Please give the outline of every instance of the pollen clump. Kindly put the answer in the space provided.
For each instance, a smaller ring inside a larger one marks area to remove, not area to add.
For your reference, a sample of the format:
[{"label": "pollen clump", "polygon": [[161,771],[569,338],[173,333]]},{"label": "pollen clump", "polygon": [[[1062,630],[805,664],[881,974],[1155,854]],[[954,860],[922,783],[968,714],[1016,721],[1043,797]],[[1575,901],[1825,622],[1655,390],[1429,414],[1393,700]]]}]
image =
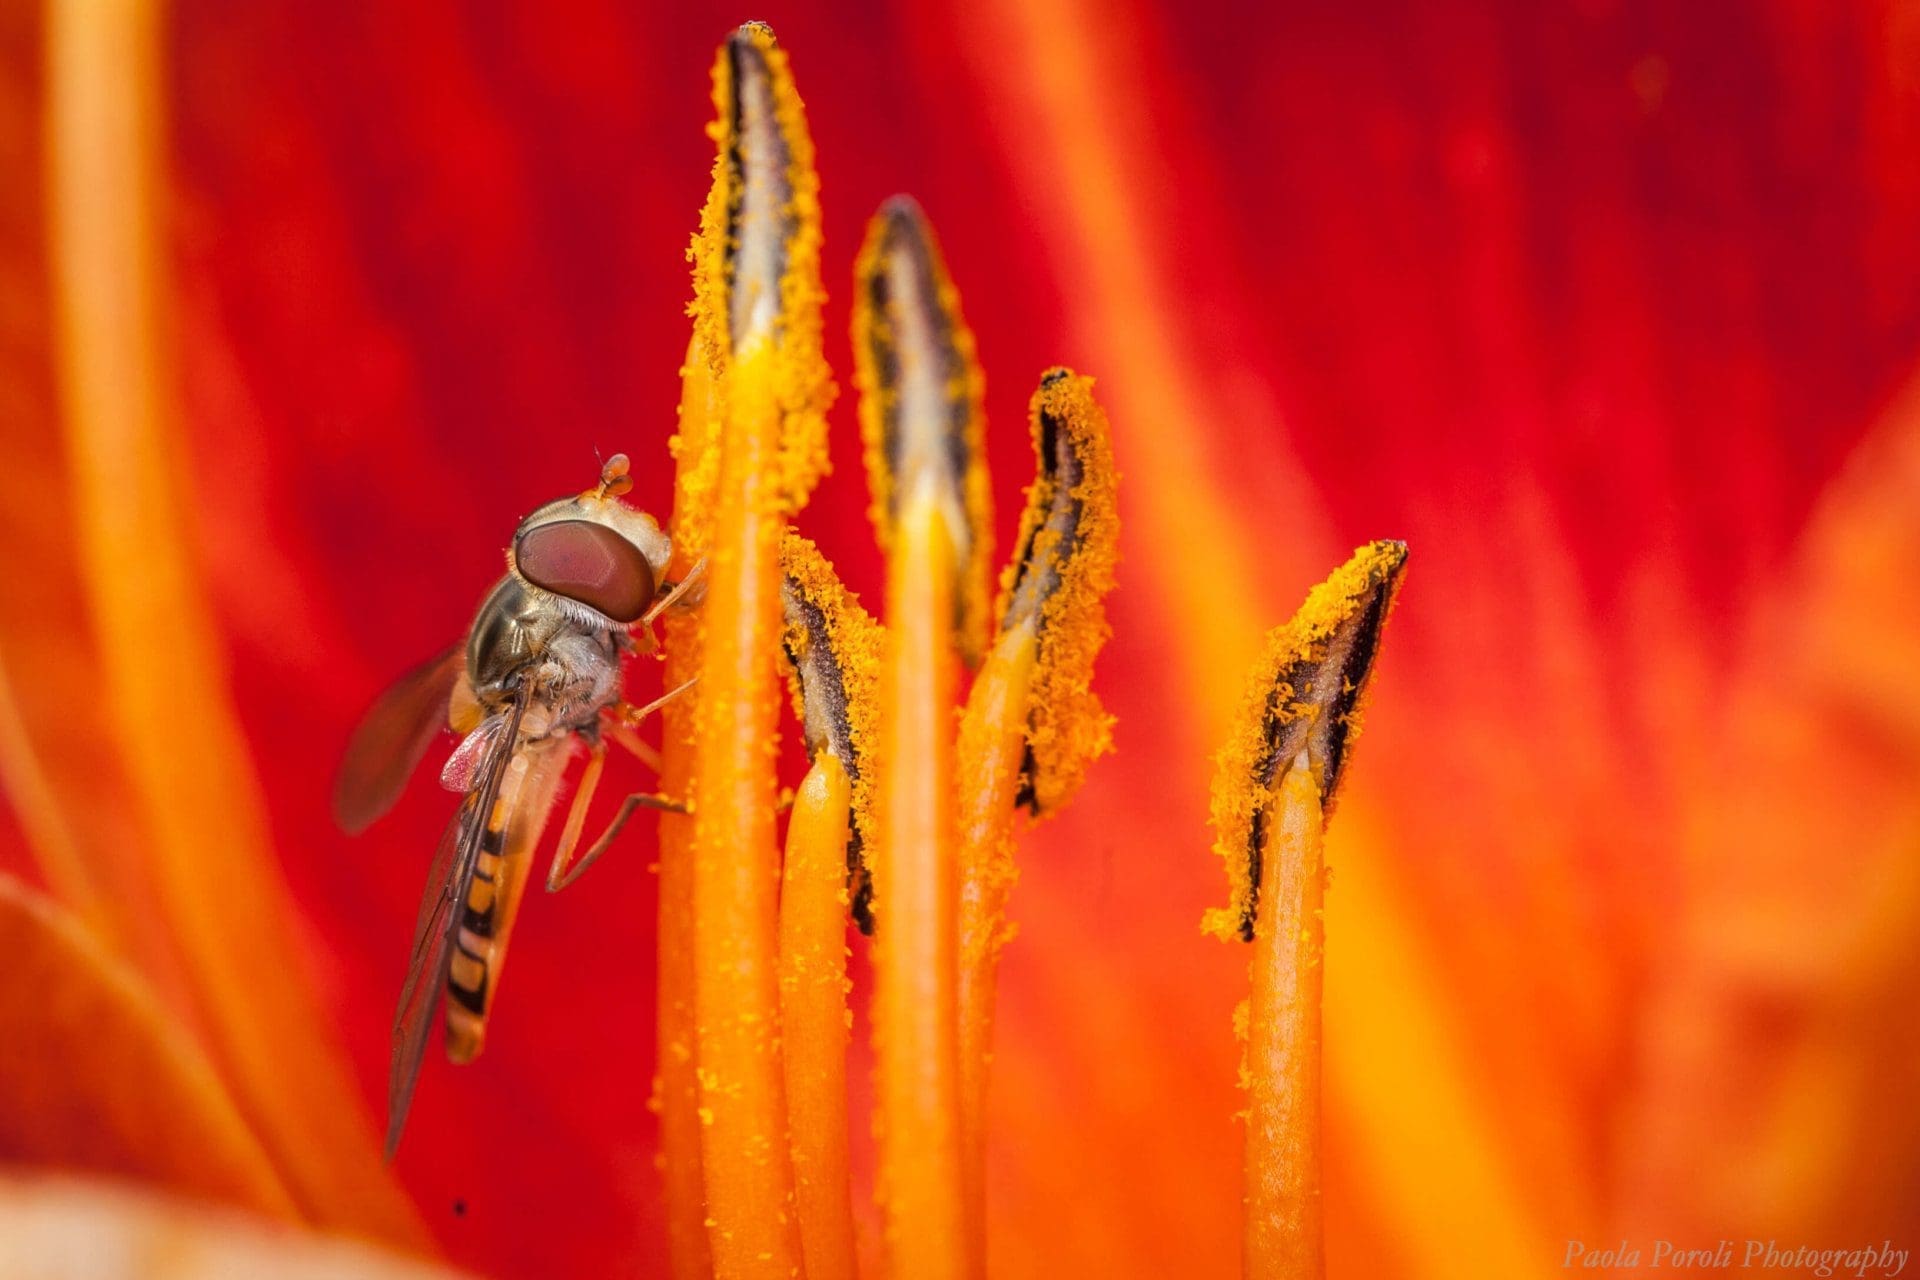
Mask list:
[{"label": "pollen clump", "polygon": [[1092,396],[1093,379],[1058,367],[1046,374],[1031,400],[1030,416],[1038,466],[1022,518],[1016,553],[1004,573],[997,608],[1003,633],[1024,625],[1036,626],[1037,654],[1030,699],[1026,764],[1020,800],[1037,815],[1051,812],[1075,793],[1091,760],[1111,750],[1113,720],[1090,685],[1096,656],[1110,634],[1102,600],[1113,584],[1118,554],[1117,482],[1106,415]]},{"label": "pollen clump", "polygon": [[[1254,1085],[1254,1073],[1247,1059],[1247,1045],[1250,1039],[1252,1020],[1250,999],[1243,999],[1236,1004],[1232,1014],[1232,1025],[1234,1037],[1240,1048],[1236,1070],[1236,1084],[1242,1092],[1251,1092]],[[1249,1109],[1241,1108],[1232,1113],[1234,1120],[1243,1122],[1249,1117]]]},{"label": "pollen clump", "polygon": [[[786,54],[766,25],[750,21],[721,46],[713,70],[714,121],[707,127],[718,151],[712,184],[687,256],[693,266],[694,296],[688,310],[695,326],[685,382],[687,396],[703,381],[707,391],[706,421],[723,421],[731,382],[742,359],[772,349],[754,376],[768,378],[782,419],[777,478],[771,488],[784,514],[796,513],[828,466],[826,412],[835,392],[822,347],[821,309],[825,294],[820,278],[821,218],[813,146]],[[674,447],[689,485],[711,488],[717,468],[717,430],[698,441],[687,431],[683,399],[683,427]]]},{"label": "pollen clump", "polygon": [[676,463],[672,528],[675,573],[683,573],[705,553],[710,545],[714,494],[718,484],[720,465],[719,432],[719,405],[714,390],[711,362],[702,354],[700,337],[696,335],[689,347],[681,372],[682,388],[676,430],[669,440],[669,450]]},{"label": "pollen clump", "polygon": [[1230,890],[1228,907],[1206,911],[1202,931],[1224,939],[1252,939],[1268,811],[1284,774],[1283,766],[1305,751],[1322,797],[1323,811],[1330,814],[1352,742],[1358,734],[1366,691],[1382,632],[1403,574],[1407,555],[1405,543],[1378,540],[1360,547],[1346,563],[1312,590],[1293,619],[1268,634],[1262,655],[1253,670],[1227,743],[1218,756],[1209,816],[1215,831],[1215,850],[1225,861]]},{"label": "pollen clump", "polygon": [[851,913],[864,932],[871,932],[871,875],[865,852],[872,848],[875,815],[873,789],[879,692],[886,631],[843,585],[829,562],[813,542],[789,530],[782,545],[784,630],[783,643],[789,659],[790,687],[796,714],[803,725],[810,759],[824,750],[838,758],[848,776],[852,798],[848,856],[848,893]]}]

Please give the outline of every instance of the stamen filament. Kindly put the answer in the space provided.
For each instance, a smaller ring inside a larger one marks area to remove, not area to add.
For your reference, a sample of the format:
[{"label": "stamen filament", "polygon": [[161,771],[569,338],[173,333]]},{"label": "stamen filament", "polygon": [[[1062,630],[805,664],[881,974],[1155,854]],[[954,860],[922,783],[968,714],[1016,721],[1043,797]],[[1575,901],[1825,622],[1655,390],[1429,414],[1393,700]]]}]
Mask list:
[{"label": "stamen filament", "polygon": [[875,1035],[879,1080],[880,1191],[891,1274],[921,1280],[957,1279],[974,1274],[973,1249],[965,1216],[959,1127],[956,878],[951,741],[956,661],[953,648],[955,553],[942,505],[917,489],[900,505],[888,557],[887,616],[891,642],[883,679],[878,821],[881,846],[875,859],[876,951]]},{"label": "stamen filament", "polygon": [[1017,876],[1013,847],[1015,815],[1022,783],[1032,676],[1038,649],[1032,619],[1001,635],[975,679],[961,721],[958,743],[959,918],[959,1042],[968,1219],[983,1231],[985,1212],[986,1111],[999,951],[1013,934],[1005,919],[1007,901]]},{"label": "stamen filament", "polygon": [[[664,1204],[666,1212],[669,1266],[673,1280],[707,1280],[714,1272],[707,1234],[695,1046],[694,871],[693,820],[687,815],[661,813],[658,830],[659,897],[657,931],[656,1076],[652,1103],[660,1113]],[[673,527],[676,567],[683,574],[706,544],[704,530],[717,455],[708,438],[715,433],[707,365],[695,338],[686,360],[675,447],[678,460]],[[661,710],[660,786],[668,794],[685,796],[692,792],[694,728],[702,690],[697,686]],[[673,688],[699,674],[703,612],[670,612],[663,618],[664,686]],[[633,732],[615,724],[607,732],[617,739]]]},{"label": "stamen filament", "polygon": [[795,1205],[806,1273],[810,1280],[854,1280],[856,1270],[849,1171],[846,1060],[850,1026],[846,969],[847,851],[851,820],[852,788],[845,770],[832,754],[820,753],[796,794],[787,831],[780,908],[779,976],[783,1046],[795,1183]]},{"label": "stamen filament", "polygon": [[694,747],[694,856],[693,877],[696,1055],[709,1241],[717,1277],[760,1275],[787,1280],[799,1266],[778,1022],[776,796],[772,749],[777,742],[778,672],[781,632],[779,543],[785,527],[777,492],[780,417],[773,381],[774,351],[763,345],[736,356],[729,374],[701,666],[702,690]]},{"label": "stamen filament", "polygon": [[1324,885],[1321,795],[1303,750],[1282,780],[1269,812],[1250,974],[1251,988],[1244,1067],[1249,1097],[1243,1171],[1244,1214],[1243,1273],[1247,1280],[1320,1280],[1325,1271],[1322,1208],[1322,1066],[1321,1047],[1324,935],[1322,912]]}]

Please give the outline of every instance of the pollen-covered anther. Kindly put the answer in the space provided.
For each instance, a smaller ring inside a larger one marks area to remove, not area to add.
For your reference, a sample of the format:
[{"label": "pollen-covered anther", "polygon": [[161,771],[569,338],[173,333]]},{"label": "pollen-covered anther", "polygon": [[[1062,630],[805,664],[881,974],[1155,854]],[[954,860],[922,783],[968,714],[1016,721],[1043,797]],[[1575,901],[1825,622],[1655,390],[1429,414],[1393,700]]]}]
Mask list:
[{"label": "pollen-covered anther", "polygon": [[1118,542],[1117,483],[1106,416],[1092,396],[1093,379],[1057,367],[1045,374],[1032,399],[1030,415],[1037,467],[1023,516],[1015,555],[1004,573],[998,608],[1001,635],[1030,629],[1037,644],[1021,802],[1036,814],[1051,811],[1077,791],[1089,761],[1110,749],[1112,720],[1090,686],[1095,657],[1110,633],[1102,600],[1113,584]]},{"label": "pollen-covered anther", "polygon": [[792,155],[778,114],[781,85],[769,55],[777,51],[769,28],[752,22],[742,27],[727,43],[725,51],[733,91],[730,102],[728,165],[731,179],[730,216],[727,239],[729,337],[736,354],[755,340],[771,340],[780,324],[781,281],[786,272],[787,249],[796,232],[791,181]]},{"label": "pollen-covered anther", "polygon": [[986,641],[991,553],[991,493],[984,452],[982,385],[974,344],[926,217],[908,196],[887,200],[872,221],[856,266],[854,345],[874,521],[882,547],[891,547],[893,528],[910,500],[934,504],[953,550],[955,635],[962,657],[971,667],[980,661]]},{"label": "pollen-covered anther", "polygon": [[1211,820],[1216,834],[1215,849],[1225,861],[1230,885],[1229,907],[1208,912],[1202,927],[1219,937],[1252,940],[1270,808],[1288,769],[1302,758],[1313,773],[1324,811],[1330,814],[1356,734],[1381,636],[1404,572],[1408,549],[1396,540],[1366,544],[1310,594],[1292,620],[1268,634],[1263,655],[1255,667],[1227,744],[1220,754],[1213,787]]},{"label": "pollen-covered anther", "polygon": [[[705,393],[704,417],[717,420],[740,389],[731,376],[744,362],[763,363],[752,376],[767,381],[782,424],[777,494],[785,511],[796,511],[827,467],[825,414],[834,392],[822,351],[820,309],[825,294],[819,280],[820,213],[813,147],[786,55],[765,23],[749,22],[737,29],[719,49],[713,74],[716,121],[710,128],[718,146],[713,183],[689,254],[695,276],[694,338],[688,358],[689,384],[698,383]],[[683,467],[699,469],[700,458],[683,456]],[[718,442],[709,435],[698,443],[708,447]],[[696,442],[682,440],[682,453]]]},{"label": "pollen-covered anther", "polygon": [[852,790],[852,815],[847,844],[847,882],[850,912],[863,932],[872,934],[871,873],[864,857],[873,823],[872,766],[884,629],[841,584],[830,564],[811,541],[789,531],[782,546],[784,635],[796,713],[801,721],[810,760],[827,753],[840,762]]}]

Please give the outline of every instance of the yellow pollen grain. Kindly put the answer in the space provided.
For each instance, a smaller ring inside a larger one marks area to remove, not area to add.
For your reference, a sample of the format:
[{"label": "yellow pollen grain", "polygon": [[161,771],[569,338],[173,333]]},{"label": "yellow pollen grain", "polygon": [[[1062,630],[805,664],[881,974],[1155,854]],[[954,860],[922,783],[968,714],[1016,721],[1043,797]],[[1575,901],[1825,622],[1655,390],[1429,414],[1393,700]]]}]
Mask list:
[{"label": "yellow pollen grain", "polygon": [[705,335],[697,331],[691,340],[681,371],[682,393],[676,432],[669,438],[669,449],[676,463],[672,529],[675,573],[682,574],[707,551],[711,540],[713,498],[720,471],[719,427],[721,416],[715,381],[711,375],[712,360],[704,352]]}]

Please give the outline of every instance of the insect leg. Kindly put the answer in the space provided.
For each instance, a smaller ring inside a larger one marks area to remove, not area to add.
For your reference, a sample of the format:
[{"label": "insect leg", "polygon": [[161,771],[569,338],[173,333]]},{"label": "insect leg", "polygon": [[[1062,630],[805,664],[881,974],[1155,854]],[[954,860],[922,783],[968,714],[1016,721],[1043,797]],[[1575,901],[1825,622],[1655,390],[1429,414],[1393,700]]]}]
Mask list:
[{"label": "insect leg", "polygon": [[641,739],[634,730],[615,720],[602,725],[603,736],[632,754],[657,775],[663,769],[663,761],[658,749]]},{"label": "insect leg", "polygon": [[591,745],[588,761],[582,773],[553,857],[547,882],[549,892],[555,891],[569,880],[566,873],[571,864],[582,833],[589,805],[598,785],[605,763],[607,751],[604,742],[596,742]]},{"label": "insect leg", "polygon": [[635,734],[633,727],[693,686],[698,681],[696,677],[650,703],[640,707],[620,703],[606,709],[600,726],[602,735],[633,755],[657,775],[664,765],[659,751]]},{"label": "insect leg", "polygon": [[634,625],[644,637],[644,643],[639,646],[643,652],[657,654],[661,652],[661,644],[653,632],[652,625],[659,615],[669,608],[677,606],[689,608],[698,603],[697,599],[681,604],[690,591],[703,583],[706,575],[707,559],[703,557],[691,567],[685,576],[651,606]]},{"label": "insect leg", "polygon": [[649,716],[690,690],[699,680],[696,676],[643,706],[635,707],[629,704],[622,704],[612,709],[618,723],[629,727],[636,726]]},{"label": "insect leg", "polygon": [[643,807],[663,811],[684,814],[691,812],[686,805],[669,797],[648,793],[635,793],[626,797],[606,830],[581,859],[557,882],[550,877],[548,889],[556,892],[575,882],[613,843],[636,810]]},{"label": "insect leg", "polygon": [[[668,797],[647,793],[628,795],[605,832],[576,864],[572,859],[584,822],[586,807],[598,782],[605,758],[605,743],[596,743],[582,779],[550,871],[546,888],[554,893],[573,883],[610,847],[637,808],[644,807],[679,813],[689,812],[685,805]],[[604,735],[658,772],[662,763],[657,751],[634,734],[632,727],[697,684],[697,676],[640,708],[623,704],[612,709],[603,727]]]},{"label": "insect leg", "polygon": [[687,593],[704,581],[707,568],[707,559],[703,556],[669,592],[654,603],[641,618],[642,625],[651,624],[661,613],[679,603]]}]

